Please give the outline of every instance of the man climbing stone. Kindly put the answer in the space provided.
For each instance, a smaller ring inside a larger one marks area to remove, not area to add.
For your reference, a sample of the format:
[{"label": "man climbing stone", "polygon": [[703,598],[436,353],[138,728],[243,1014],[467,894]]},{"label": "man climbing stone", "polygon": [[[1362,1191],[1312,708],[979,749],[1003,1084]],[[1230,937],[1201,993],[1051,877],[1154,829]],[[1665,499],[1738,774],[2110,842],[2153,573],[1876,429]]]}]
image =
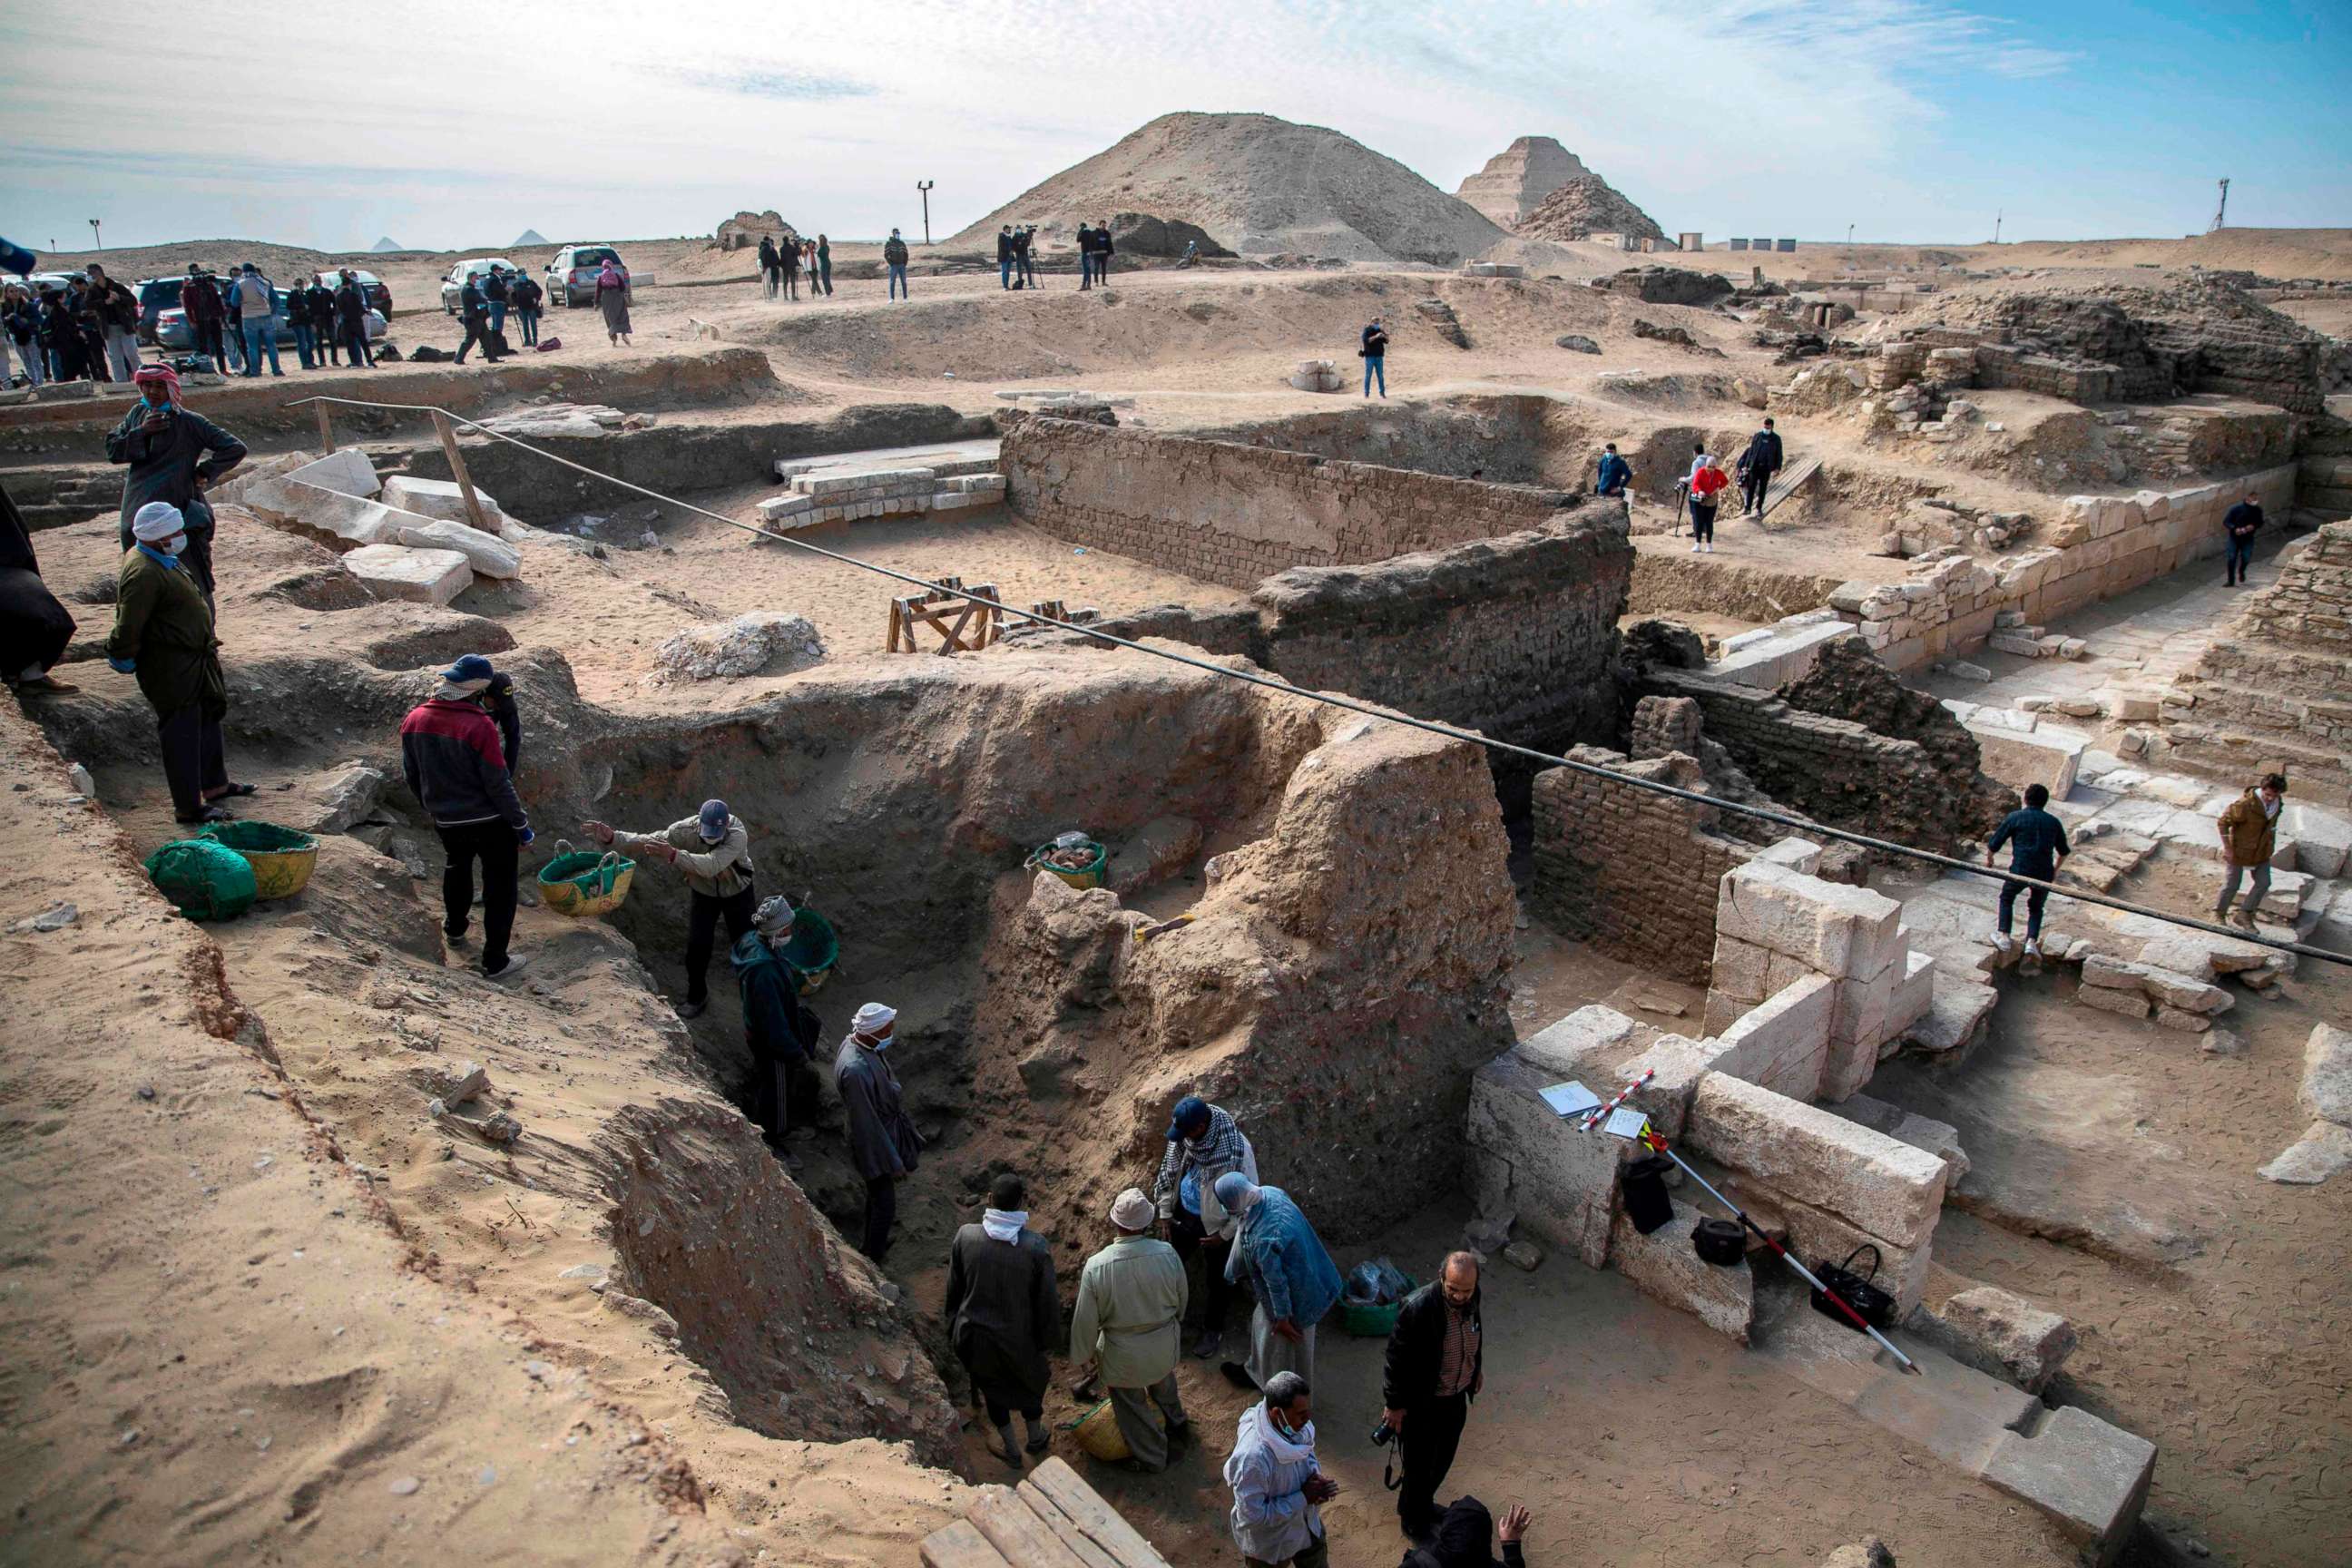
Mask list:
[{"label": "man climbing stone", "polygon": [[[2038,783],[2024,789],[2022,808],[2009,814],[1990,837],[1985,864],[1990,868],[1995,854],[2007,843],[2011,849],[2011,871],[2043,882],[2053,881],[2071,848],[2063,823],[2046,809],[2050,791]],[[2027,934],[2024,946],[2025,956],[2041,959],[2040,934],[2048,889],[2005,879],[2000,889],[1994,944],[2003,954],[2012,951],[2011,929],[2013,907],[2021,891],[2028,897]]]},{"label": "man climbing stone", "polygon": [[719,800],[706,801],[696,816],[681,819],[656,834],[634,834],[592,819],[582,827],[596,842],[669,863],[683,874],[689,891],[688,931],[686,955],[687,997],[676,1011],[685,1020],[699,1016],[708,1006],[708,972],[715,945],[716,928],[723,915],[731,946],[751,931],[757,900],[746,826]]},{"label": "man climbing stone", "polygon": [[[2217,819],[2226,874],[2214,911],[2215,921],[2231,921],[2249,931],[2257,930],[2255,917],[2270,889],[2273,857],[2276,849],[2276,828],[2287,784],[2284,774],[2272,773],[2225,807]],[[2233,921],[2230,909],[2249,872],[2252,883]]]}]

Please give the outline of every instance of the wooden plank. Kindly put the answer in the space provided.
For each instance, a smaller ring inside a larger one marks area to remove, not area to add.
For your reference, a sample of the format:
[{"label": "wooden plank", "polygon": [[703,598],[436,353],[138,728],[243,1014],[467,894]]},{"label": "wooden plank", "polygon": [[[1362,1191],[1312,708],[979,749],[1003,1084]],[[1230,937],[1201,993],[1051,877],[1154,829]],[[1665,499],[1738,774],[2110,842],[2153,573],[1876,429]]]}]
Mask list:
[{"label": "wooden plank", "polygon": [[1016,1492],[1036,1516],[1054,1531],[1058,1539],[1089,1568],[1122,1568],[1116,1559],[1086,1536],[1082,1529],[1066,1515],[1055,1502],[1027,1479],[1017,1484]]},{"label": "wooden plank", "polygon": [[337,450],[332,434],[330,405],[322,400],[312,404],[320,439],[325,454],[332,454]]},{"label": "wooden plank", "polygon": [[1087,1568],[1085,1564],[1014,1491],[1002,1487],[984,1488],[979,1500],[967,1511],[967,1518],[1013,1568]]},{"label": "wooden plank", "polygon": [[959,1520],[929,1535],[920,1544],[919,1556],[924,1568],[1011,1568],[1003,1555],[968,1521]]},{"label": "wooden plank", "polygon": [[496,534],[496,531],[486,521],[479,499],[474,488],[458,447],[449,417],[436,410],[432,416],[441,447],[465,500],[472,526],[480,531]]},{"label": "wooden plank", "polygon": [[1771,511],[1809,481],[1821,467],[1822,458],[1812,456],[1783,474],[1768,490],[1762,508],[1763,516],[1768,519]]},{"label": "wooden plank", "polygon": [[1171,1568],[1166,1560],[1063,1459],[1052,1456],[1030,1473],[1029,1480],[1093,1542],[1108,1552],[1122,1568]]}]

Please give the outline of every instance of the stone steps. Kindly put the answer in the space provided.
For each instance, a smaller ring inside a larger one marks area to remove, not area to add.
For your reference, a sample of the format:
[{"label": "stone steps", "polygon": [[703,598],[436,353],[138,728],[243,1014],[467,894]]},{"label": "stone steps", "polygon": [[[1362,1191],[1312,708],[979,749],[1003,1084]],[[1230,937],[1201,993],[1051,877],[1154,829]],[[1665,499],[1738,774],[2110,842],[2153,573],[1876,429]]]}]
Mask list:
[{"label": "stone steps", "polygon": [[989,441],[833,455],[815,458],[778,460],[774,468],[790,491],[758,503],[757,510],[771,532],[837,522],[957,510],[996,503],[1004,492],[1004,479],[998,467],[1000,444]]}]

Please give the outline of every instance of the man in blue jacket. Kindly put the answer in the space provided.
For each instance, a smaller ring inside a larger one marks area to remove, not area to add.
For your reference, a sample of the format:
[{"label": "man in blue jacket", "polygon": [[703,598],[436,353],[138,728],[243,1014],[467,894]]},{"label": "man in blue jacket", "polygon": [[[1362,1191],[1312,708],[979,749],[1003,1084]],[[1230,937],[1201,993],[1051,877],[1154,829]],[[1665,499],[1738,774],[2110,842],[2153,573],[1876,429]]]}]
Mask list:
[{"label": "man in blue jacket", "polygon": [[1243,1217],[1225,1265],[1228,1280],[1248,1279],[1256,1302],[1252,1320],[1250,1360],[1246,1366],[1226,1362],[1221,1370],[1238,1385],[1265,1389],[1276,1373],[1294,1371],[1312,1384],[1317,1326],[1340,1297],[1343,1284],[1339,1270],[1303,1213],[1281,1188],[1254,1185],[1242,1172],[1233,1170],[1215,1181],[1212,1192],[1227,1212]]},{"label": "man in blue jacket", "polygon": [[[1985,865],[1992,866],[1994,854],[2006,843],[2011,847],[2011,871],[2045,882],[2053,880],[2071,847],[2062,822],[2045,809],[2050,796],[2045,785],[2030,784],[2023,793],[2023,808],[2006,816],[1989,840]],[[1994,945],[2005,954],[2013,948],[2011,934],[2013,906],[2021,890],[2028,895],[2028,926],[2024,952],[2028,957],[2042,957],[2039,938],[2048,889],[2014,880],[2004,880],[2000,892]]]},{"label": "man in blue jacket", "polygon": [[507,768],[502,736],[481,699],[497,674],[488,658],[479,655],[466,655],[443,673],[434,696],[407,714],[401,727],[404,778],[427,812],[447,854],[443,883],[445,936],[452,949],[465,946],[473,897],[473,863],[478,858],[483,868],[483,974],[491,979],[508,979],[520,971],[526,961],[508,950],[517,900],[520,849],[535,837]]},{"label": "man in blue jacket", "polygon": [[1629,464],[1618,452],[1614,442],[1606,444],[1598,467],[1596,494],[1608,497],[1623,497],[1633,472]]}]

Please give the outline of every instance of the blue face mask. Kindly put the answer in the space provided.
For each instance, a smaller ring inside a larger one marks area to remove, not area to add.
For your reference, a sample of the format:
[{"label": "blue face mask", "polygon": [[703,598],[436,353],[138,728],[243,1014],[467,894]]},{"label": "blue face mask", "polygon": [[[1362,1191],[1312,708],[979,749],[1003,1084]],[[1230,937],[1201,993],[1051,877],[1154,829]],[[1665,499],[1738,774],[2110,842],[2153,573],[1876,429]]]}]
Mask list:
[{"label": "blue face mask", "polygon": [[887,1035],[874,1043],[873,1049],[877,1053],[887,1052],[895,1038],[894,1035]]},{"label": "blue face mask", "polygon": [[179,535],[166,541],[163,546],[163,552],[174,558],[181,556],[186,542],[185,535]]}]

